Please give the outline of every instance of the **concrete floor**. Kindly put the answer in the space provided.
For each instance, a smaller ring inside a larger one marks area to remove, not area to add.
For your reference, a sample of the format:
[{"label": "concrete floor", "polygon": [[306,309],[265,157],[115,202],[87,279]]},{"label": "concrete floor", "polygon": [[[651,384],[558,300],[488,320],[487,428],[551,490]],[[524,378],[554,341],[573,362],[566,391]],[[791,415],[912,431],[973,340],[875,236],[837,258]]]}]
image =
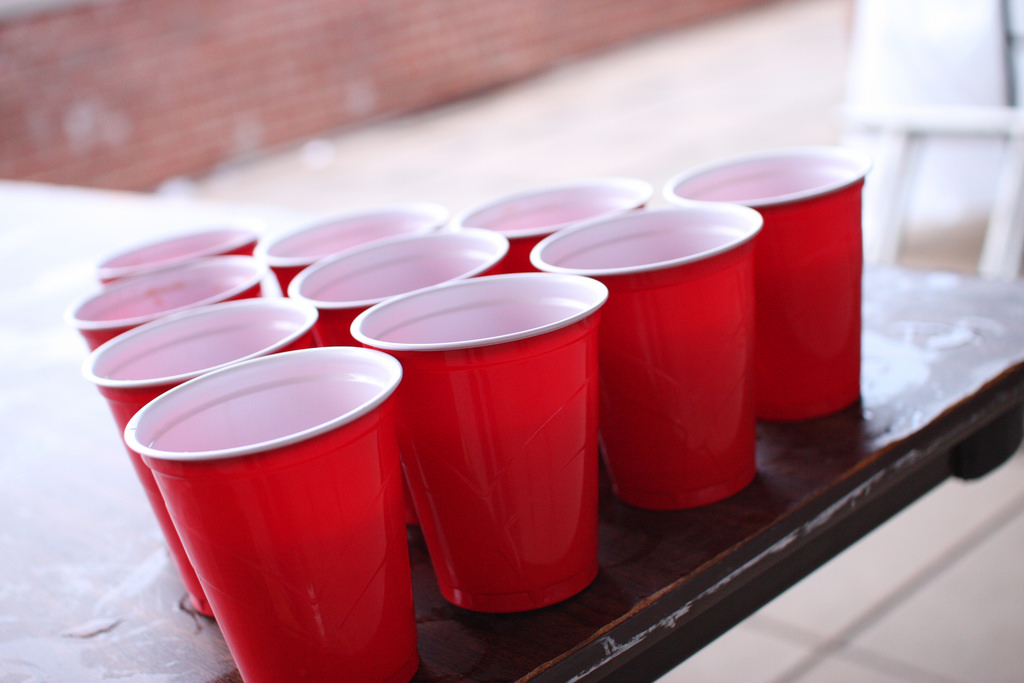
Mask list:
[{"label": "concrete floor", "polygon": [[[320,215],[405,200],[429,200],[445,204],[454,213],[507,192],[585,177],[615,175],[639,177],[659,188],[672,176],[694,165],[735,154],[791,145],[834,144],[843,137],[839,109],[844,97],[851,4],[846,0],[790,0],[650,39],[554,69],[535,78],[475,98],[406,117],[382,121],[226,167],[204,178],[169,181],[162,192],[218,202],[269,205]],[[666,676],[666,682],[971,682],[1024,681],[1024,456],[1019,455],[995,473],[977,483],[948,482]],[[976,262],[984,225],[973,223],[940,230],[910,231],[901,260],[908,265],[972,270]]]}]

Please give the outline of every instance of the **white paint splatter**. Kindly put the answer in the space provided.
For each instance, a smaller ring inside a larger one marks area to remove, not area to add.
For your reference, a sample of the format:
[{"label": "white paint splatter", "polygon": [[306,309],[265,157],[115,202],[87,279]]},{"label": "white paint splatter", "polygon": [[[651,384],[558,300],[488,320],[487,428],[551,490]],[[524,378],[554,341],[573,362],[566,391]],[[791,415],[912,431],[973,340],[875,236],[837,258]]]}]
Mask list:
[{"label": "white paint splatter", "polygon": [[75,638],[90,638],[100,634],[108,632],[115,628],[121,621],[121,617],[100,617],[88,621],[84,623],[61,632],[61,636]]}]

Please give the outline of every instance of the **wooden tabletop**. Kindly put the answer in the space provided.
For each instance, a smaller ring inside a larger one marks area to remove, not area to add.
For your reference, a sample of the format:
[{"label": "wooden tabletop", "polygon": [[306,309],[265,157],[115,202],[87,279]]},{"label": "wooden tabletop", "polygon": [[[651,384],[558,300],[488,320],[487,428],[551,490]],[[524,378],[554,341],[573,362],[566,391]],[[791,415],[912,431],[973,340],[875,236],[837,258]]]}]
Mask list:
[{"label": "wooden tabletop", "polygon": [[[448,605],[438,593],[421,535],[409,532],[422,663],[415,681],[494,681],[651,680],[710,641],[947,477],[979,475],[1001,463],[1020,439],[1024,398],[1024,283],[1000,284],[948,273],[869,268],[865,274],[862,402],[838,414],[804,423],[759,425],[757,478],[746,490],[721,503],[690,511],[649,513],[617,502],[604,481],[601,495],[599,576],[582,594],[550,608],[511,615],[476,614]],[[184,609],[184,593],[101,395],[79,374],[86,347],[61,321],[62,309],[93,286],[91,265],[105,254],[175,225],[217,220],[226,208],[185,206],[115,194],[87,193],[0,182],[0,307],[0,378],[0,671],[14,679],[98,681],[110,678],[174,681],[239,680],[216,623]],[[267,213],[271,230],[299,217]]]}]

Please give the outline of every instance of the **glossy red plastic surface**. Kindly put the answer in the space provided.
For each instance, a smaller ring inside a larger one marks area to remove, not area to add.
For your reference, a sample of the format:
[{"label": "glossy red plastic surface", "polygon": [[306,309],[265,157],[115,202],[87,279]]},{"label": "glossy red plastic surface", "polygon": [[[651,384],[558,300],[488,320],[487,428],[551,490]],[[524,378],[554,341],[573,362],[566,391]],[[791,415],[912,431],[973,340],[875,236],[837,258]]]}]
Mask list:
[{"label": "glossy red plastic surface", "polygon": [[135,327],[172,313],[225,301],[258,297],[263,295],[262,282],[268,272],[267,267],[252,257],[244,256],[217,256],[116,281],[72,304],[65,313],[65,320],[80,333],[91,351],[103,343]]},{"label": "glossy red plastic surface", "polygon": [[[217,304],[170,316],[136,328],[101,346],[83,364],[83,374],[96,386],[107,402],[121,436],[132,417],[149,402],[173,387],[213,369],[235,362],[268,354],[314,347],[312,326],[317,314],[302,303],[279,300],[262,299]],[[151,470],[133,449],[126,448],[131,463],[143,488],[167,544],[170,555],[195,609],[204,615],[213,616],[213,612],[171,520]]]},{"label": "glossy red plastic surface", "polygon": [[244,681],[409,681],[418,667],[415,620],[403,509],[400,466],[393,422],[393,389],[402,373],[392,358],[382,370],[360,356],[371,349],[335,348],[299,351],[248,361],[194,380],[157,398],[134,418],[125,433],[130,446],[139,449],[154,475]]},{"label": "glossy red plastic surface", "polygon": [[627,178],[600,178],[570,184],[538,188],[497,198],[473,208],[456,218],[453,224],[453,228],[475,227],[498,231],[510,240],[510,249],[501,266],[503,273],[528,272],[536,270],[530,262],[530,252],[537,243],[546,236],[560,229],[584,220],[644,207],[654,191],[645,181]]},{"label": "glossy red plastic surface", "polygon": [[861,231],[861,183],[815,199],[758,208],[766,221],[766,241],[757,251],[758,317],[758,348],[756,364],[759,418],[770,420],[801,420],[827,415],[855,403],[860,395],[861,341],[861,278],[863,266]]},{"label": "glossy red plastic surface", "polygon": [[[597,325],[606,290],[597,283],[589,283],[589,293],[571,306],[584,315],[560,327],[507,341],[429,350],[387,348],[404,366],[403,382],[397,393],[400,411],[399,428],[401,451],[420,522],[443,596],[457,606],[484,612],[511,612],[540,608],[570,597],[587,587],[597,574],[598,420]],[[500,293],[455,305],[441,297],[403,298],[409,305],[381,325],[390,329],[406,313],[423,315],[410,328],[381,336],[393,340],[439,335],[452,341],[490,335],[495,327],[514,333],[563,318],[565,301],[580,293],[549,291],[556,302],[549,308],[514,280]],[[359,330],[381,329],[372,318],[375,312],[384,320],[386,302],[364,314],[354,328],[358,339],[371,343]],[[522,308],[501,306],[500,298],[517,291]],[[525,276],[503,276],[462,281],[461,287]],[[439,329],[428,330],[432,318],[440,322]],[[548,277],[535,272],[524,277]]]},{"label": "glossy red plastic surface", "polygon": [[648,210],[583,224],[552,235],[534,251],[534,263],[542,269],[590,275],[604,283],[610,290],[600,326],[601,442],[614,491],[625,503],[648,509],[679,509],[705,505],[725,498],[748,486],[756,472],[753,366],[754,338],[754,242],[762,221],[752,209],[707,204],[701,208]]},{"label": "glossy red plastic surface", "polygon": [[808,148],[769,153],[728,161],[678,177],[666,186],[666,198],[672,201],[690,199],[738,202],[753,207],[763,215],[765,224],[756,248],[757,319],[756,379],[757,414],[760,419],[786,421],[814,418],[838,411],[859,400],[861,354],[862,188],[870,163],[857,151],[827,148]]},{"label": "glossy red plastic surface", "polygon": [[97,265],[97,278],[104,284],[123,278],[188,262],[203,258],[220,255],[252,255],[259,238],[258,233],[242,227],[225,227],[200,230],[171,236],[134,246],[109,256]]}]

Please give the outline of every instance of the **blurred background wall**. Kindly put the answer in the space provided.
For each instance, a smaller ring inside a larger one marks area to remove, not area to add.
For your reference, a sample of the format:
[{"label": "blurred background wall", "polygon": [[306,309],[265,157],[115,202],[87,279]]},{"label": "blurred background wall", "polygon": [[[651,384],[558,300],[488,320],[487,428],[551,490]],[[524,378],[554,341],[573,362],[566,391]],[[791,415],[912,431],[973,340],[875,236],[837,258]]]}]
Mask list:
[{"label": "blurred background wall", "polygon": [[171,176],[198,174],[225,162],[242,159],[316,135],[376,119],[428,108],[533,75],[558,63],[628,41],[757,4],[764,0],[259,0],[0,0],[0,177],[118,189],[150,190]]}]

